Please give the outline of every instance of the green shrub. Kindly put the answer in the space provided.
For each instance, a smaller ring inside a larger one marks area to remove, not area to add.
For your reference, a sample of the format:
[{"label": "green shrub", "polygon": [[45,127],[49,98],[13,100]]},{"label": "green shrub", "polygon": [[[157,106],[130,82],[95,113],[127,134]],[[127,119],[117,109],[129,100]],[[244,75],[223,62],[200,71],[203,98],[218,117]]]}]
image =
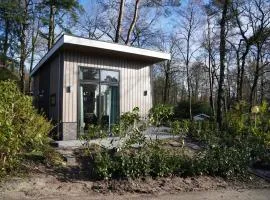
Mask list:
[{"label": "green shrub", "polygon": [[203,141],[206,145],[206,150],[204,150],[199,161],[199,171],[209,174],[227,177],[232,176],[241,175],[245,173],[249,165],[259,160],[266,160],[267,156],[269,156],[270,130],[270,115],[268,109],[268,105],[265,103],[258,107],[259,113],[242,113],[246,110],[245,105],[242,101],[239,105],[236,105],[234,110],[227,113],[226,123],[224,125],[224,130],[220,131],[217,130],[215,124],[210,121],[196,122],[190,122],[189,127],[189,135],[199,141]]},{"label": "green shrub", "polygon": [[169,105],[159,104],[150,109],[149,114],[149,120],[151,124],[155,126],[166,125],[167,123],[172,117],[174,113],[173,111],[173,107]]},{"label": "green shrub", "polygon": [[112,134],[115,136],[125,137],[128,133],[130,131],[138,126],[138,122],[140,121],[139,110],[139,108],[138,107],[134,107],[132,111],[124,113],[120,116],[120,121],[118,124],[114,124],[112,127]]},{"label": "green shrub", "polygon": [[113,163],[109,154],[105,151],[99,151],[101,152],[97,152],[94,157],[94,163],[93,174],[95,178],[100,179],[106,179],[111,178],[112,174],[113,167]]},{"label": "green shrub", "polygon": [[151,110],[149,115],[151,124],[158,126],[166,123],[170,125],[172,134],[182,136],[187,135],[200,142],[202,148],[191,155],[185,154],[183,148],[177,149],[165,148],[159,140],[146,140],[143,131],[146,128],[139,119],[137,109],[127,113],[122,117],[123,121],[119,124],[118,129],[123,131],[125,138],[123,146],[113,151],[103,149],[90,156],[94,163],[93,169],[88,169],[95,172],[94,176],[99,179],[116,178],[135,178],[143,176],[168,176],[172,175],[187,176],[191,176],[205,174],[215,176],[232,177],[245,175],[250,164],[257,161],[269,162],[270,134],[270,114],[268,110],[268,105],[265,103],[259,107],[260,112],[255,114],[249,114],[243,113],[244,108],[241,105],[232,112],[227,113],[226,123],[224,125],[225,130],[218,130],[216,126],[215,122],[210,121],[192,122],[188,120],[175,121],[171,121],[171,108],[161,105]]},{"label": "green shrub", "polygon": [[243,175],[247,172],[247,169],[249,165],[250,159],[250,153],[249,149],[243,146],[242,148],[238,147],[216,146],[215,146],[208,148],[204,153],[204,154],[200,160],[200,163],[199,170],[203,173],[215,176],[228,177]]},{"label": "green shrub", "polygon": [[185,125],[187,128],[187,135],[192,138],[202,143],[207,144],[214,144],[218,143],[220,135],[219,131],[217,130],[215,122],[209,121],[190,121],[186,120],[186,125]]},{"label": "green shrub", "polygon": [[108,131],[101,126],[102,125],[96,125],[92,124],[87,127],[87,130],[85,134],[81,136],[81,139],[86,140],[88,141],[92,139],[103,138],[107,136],[108,136]]},{"label": "green shrub", "polygon": [[114,162],[114,168],[112,172],[114,178],[124,178],[126,177],[135,178],[142,176],[146,176],[149,175],[150,169],[150,157],[148,153],[147,149],[131,149],[127,150],[128,149],[124,150],[120,151],[122,152],[118,152],[114,158],[112,158]]},{"label": "green shrub", "polygon": [[100,149],[90,154],[85,155],[90,157],[88,158],[93,161],[94,165],[88,165],[88,170],[91,172],[92,178],[100,179],[119,178],[135,178],[149,176],[157,177],[160,176],[168,176],[173,174],[180,175],[193,174],[193,168],[190,168],[192,162],[191,158],[186,156],[183,154],[177,154],[173,151],[167,150],[161,147],[159,142],[154,142],[139,148],[134,148],[130,147],[122,149],[118,152],[111,150]]},{"label": "green shrub", "polygon": [[48,138],[47,136],[52,127],[50,123],[41,115],[39,115],[32,105],[32,101],[30,97],[23,95],[19,90],[14,82],[8,81],[2,81],[0,84],[0,153],[0,173],[5,174],[17,169],[21,166],[21,160],[22,154],[27,153],[34,151],[43,151],[47,147],[48,143]]}]

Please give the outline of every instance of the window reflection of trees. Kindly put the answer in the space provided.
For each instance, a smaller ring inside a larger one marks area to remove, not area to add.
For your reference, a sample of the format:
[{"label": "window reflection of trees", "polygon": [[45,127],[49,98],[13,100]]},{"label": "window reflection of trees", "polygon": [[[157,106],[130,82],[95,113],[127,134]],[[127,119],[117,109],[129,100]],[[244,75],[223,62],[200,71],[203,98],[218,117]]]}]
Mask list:
[{"label": "window reflection of trees", "polygon": [[111,125],[117,122],[119,115],[120,108],[119,101],[119,71],[114,71],[97,69],[81,67],[80,70],[80,76],[81,88],[80,86],[81,94],[81,107],[80,122],[81,130],[86,130],[90,124],[95,124],[99,123],[106,127],[110,128]]}]

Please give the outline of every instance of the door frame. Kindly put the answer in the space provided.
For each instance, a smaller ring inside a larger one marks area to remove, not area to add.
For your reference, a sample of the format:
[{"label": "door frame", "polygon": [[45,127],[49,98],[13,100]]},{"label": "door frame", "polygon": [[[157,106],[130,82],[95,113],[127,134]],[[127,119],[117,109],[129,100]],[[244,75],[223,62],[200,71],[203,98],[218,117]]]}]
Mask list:
[{"label": "door frame", "polygon": [[[105,83],[101,83],[101,70],[108,71],[113,71],[118,72],[119,78],[118,83],[116,84],[106,84],[109,85],[114,86],[118,86],[119,90],[118,101],[119,102],[118,115],[119,121],[120,119],[120,110],[121,104],[120,100],[121,92],[121,86],[120,88],[121,82],[121,75],[120,70],[107,68],[92,67],[80,65],[78,66],[77,81],[77,134],[78,138],[81,134],[82,136],[80,129],[81,129],[80,124],[81,107],[80,88],[82,82],[80,79],[80,69],[83,68],[88,68],[92,69],[99,70],[99,80],[97,81],[90,81],[88,80],[84,81],[84,84],[97,84],[99,89],[99,95],[100,93],[101,85],[106,85]],[[100,116],[100,108],[98,111]],[[98,123],[100,123],[100,119],[98,119]],[[101,101],[101,98],[99,98],[99,101]]]}]

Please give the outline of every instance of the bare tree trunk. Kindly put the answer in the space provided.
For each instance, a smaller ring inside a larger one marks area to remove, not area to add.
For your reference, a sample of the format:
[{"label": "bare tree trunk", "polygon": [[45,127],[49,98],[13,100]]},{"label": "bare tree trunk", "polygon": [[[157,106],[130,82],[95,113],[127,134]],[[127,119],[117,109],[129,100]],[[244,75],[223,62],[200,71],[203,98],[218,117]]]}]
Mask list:
[{"label": "bare tree trunk", "polygon": [[242,89],[240,85],[241,70],[240,59],[240,54],[241,40],[238,45],[238,48],[235,48],[236,54],[236,58],[237,72],[236,85],[237,83],[236,88],[236,97],[237,101],[238,101],[242,100],[240,98],[240,96],[243,96],[239,94],[242,93],[242,91],[241,93]]},{"label": "bare tree trunk", "polygon": [[261,45],[257,45],[257,49],[256,62],[254,76],[253,84],[252,85],[250,94],[249,98],[250,108],[250,112],[251,110],[251,109],[254,104],[254,99],[257,86],[259,77],[260,63],[261,47]]},{"label": "bare tree trunk", "polygon": [[[35,49],[33,46],[31,52],[30,64],[30,68],[29,72],[31,73],[33,68],[34,58]],[[31,85],[32,79],[29,73],[28,88],[29,86],[28,90],[30,93],[31,89]]]},{"label": "bare tree trunk", "polygon": [[220,23],[220,75],[218,89],[217,108],[217,122],[220,129],[221,129],[223,123],[223,119],[224,101],[224,85],[225,71],[225,67],[226,47],[226,25],[228,8],[229,4],[229,0],[225,0],[225,1],[223,4],[222,13],[222,17]]},{"label": "bare tree trunk", "polygon": [[262,73],[260,83],[260,103],[263,103],[264,97],[265,93],[264,95],[264,77]]},{"label": "bare tree trunk", "polygon": [[3,63],[6,68],[7,54],[9,46],[8,42],[9,38],[10,30],[9,26],[10,26],[9,20],[5,20],[4,40],[3,45],[3,56],[4,54]]},{"label": "bare tree trunk", "polygon": [[48,41],[48,50],[53,46],[55,37],[54,35],[55,27],[55,7],[53,3],[50,6],[50,11],[49,22],[49,26]]},{"label": "bare tree trunk", "polygon": [[189,66],[189,61],[186,61],[186,74],[187,78],[188,92],[189,109],[189,113],[190,119],[191,120],[193,119],[192,114],[192,101],[191,90],[191,86],[190,82],[191,83],[190,79]]},{"label": "bare tree trunk", "polygon": [[120,36],[121,32],[122,25],[122,21],[124,10],[124,8],[125,0],[121,0],[120,2],[120,6],[118,20],[116,32],[115,37],[115,41],[113,42],[118,43],[119,43]]},{"label": "bare tree trunk", "polygon": [[169,88],[170,90],[169,85],[169,81],[170,65],[170,61],[166,61],[168,62],[165,64],[165,83],[164,88],[163,99],[163,103],[166,104],[168,99],[169,93]]},{"label": "bare tree trunk", "polygon": [[215,109],[213,95],[213,86],[212,71],[211,62],[211,58],[208,58],[209,72],[208,70],[209,81],[209,85],[210,95],[209,99],[211,110],[213,116],[215,116]]},{"label": "bare tree trunk", "polygon": [[24,93],[25,93],[25,61],[27,56],[26,47],[27,49],[26,42],[26,32],[27,26],[28,10],[29,2],[28,0],[24,0],[22,4],[24,10],[22,22],[21,21],[20,28],[19,38],[20,44],[20,60],[19,64],[20,82],[21,92]]},{"label": "bare tree trunk", "polygon": [[129,44],[130,40],[129,42],[131,34],[134,28],[138,17],[138,13],[140,0],[136,0],[135,4],[135,8],[133,18],[128,31],[127,37],[125,43],[126,45]]},{"label": "bare tree trunk", "polygon": [[195,82],[195,86],[193,98],[194,98],[194,102],[197,102],[199,93],[199,80],[196,76]]},{"label": "bare tree trunk", "polygon": [[238,94],[239,100],[242,100],[243,98],[243,85],[244,81],[245,69],[246,56],[247,56],[249,52],[250,46],[247,44],[244,54],[242,56],[241,60],[242,60],[240,72],[239,90],[238,92],[240,93]]},{"label": "bare tree trunk", "polygon": [[[32,72],[34,62],[34,58],[36,46],[36,44],[38,36],[39,22],[38,22],[36,34],[35,33],[35,29],[33,28],[31,38],[32,36],[31,51],[30,66],[30,73]],[[30,75],[29,76],[29,87],[28,89],[30,93],[31,90],[31,82],[32,80]],[[34,26],[35,22],[35,19],[33,22],[33,26]]]},{"label": "bare tree trunk", "polygon": [[209,69],[208,73],[209,79],[209,85],[210,95],[209,99],[212,115],[215,116],[215,109],[213,97],[213,83],[214,79],[212,77],[212,67],[211,58],[212,54],[211,39],[210,23],[210,19],[208,15],[207,20],[207,28],[208,34],[207,32],[208,38],[208,63]]},{"label": "bare tree trunk", "polygon": [[21,35],[22,39],[20,39],[21,43],[21,47],[20,60],[19,64],[20,80],[20,84],[21,92],[24,93],[25,93],[25,68],[24,64],[26,59],[25,52],[25,44],[22,44],[23,37],[24,38],[26,37],[22,36]]}]

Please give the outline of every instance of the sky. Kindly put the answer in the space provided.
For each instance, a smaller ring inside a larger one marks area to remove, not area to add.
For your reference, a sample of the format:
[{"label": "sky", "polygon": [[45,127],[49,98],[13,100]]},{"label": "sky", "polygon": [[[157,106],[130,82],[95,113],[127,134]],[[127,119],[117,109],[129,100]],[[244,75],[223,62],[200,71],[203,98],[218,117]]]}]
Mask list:
[{"label": "sky", "polygon": [[[176,27],[180,25],[176,24],[179,22],[179,17],[174,15],[173,11],[171,14],[172,15],[165,16],[161,16],[158,20],[154,28],[162,30],[164,34],[168,34],[176,32],[174,29],[175,29],[175,26],[178,32],[180,28]],[[88,15],[93,16],[94,16],[98,15],[97,10],[97,0],[79,0],[79,1]],[[181,8],[183,8],[188,4],[189,0],[180,0],[181,2]],[[80,35],[80,33],[78,31],[76,34]],[[100,39],[103,40],[107,40],[104,38]],[[203,0],[205,2],[209,0]],[[128,1],[133,1],[131,0],[125,0]],[[166,0],[164,1],[168,1],[170,0]],[[170,9],[168,10],[172,10],[174,9]],[[196,1],[201,1],[199,0],[198,0]]]},{"label": "sky", "polygon": [[[95,7],[95,5],[97,2],[97,0],[79,0],[79,1],[83,6],[86,11],[91,11],[92,9],[92,12]],[[189,0],[173,0],[176,1],[181,1],[181,6],[185,6]],[[163,1],[174,1],[172,0],[160,0]],[[208,0],[202,0],[206,2],[206,1],[210,1]]]},{"label": "sky", "polygon": [[[163,27],[163,30],[167,32],[171,32],[174,30],[172,30],[175,25],[176,18],[173,13],[169,16],[165,17],[161,17],[159,22],[157,23],[161,26],[159,27]],[[91,12],[94,17],[97,13],[96,14],[97,0],[79,0],[81,4],[84,8],[86,12],[90,14],[91,16]],[[185,7],[187,4],[189,0],[174,0],[176,1],[180,1],[181,3],[181,7]],[[174,1],[172,0],[160,0],[163,1]],[[210,1],[208,0],[202,0],[203,2]],[[127,0],[125,1],[129,1],[131,0]],[[197,1],[201,1],[201,0],[199,0]]]}]

